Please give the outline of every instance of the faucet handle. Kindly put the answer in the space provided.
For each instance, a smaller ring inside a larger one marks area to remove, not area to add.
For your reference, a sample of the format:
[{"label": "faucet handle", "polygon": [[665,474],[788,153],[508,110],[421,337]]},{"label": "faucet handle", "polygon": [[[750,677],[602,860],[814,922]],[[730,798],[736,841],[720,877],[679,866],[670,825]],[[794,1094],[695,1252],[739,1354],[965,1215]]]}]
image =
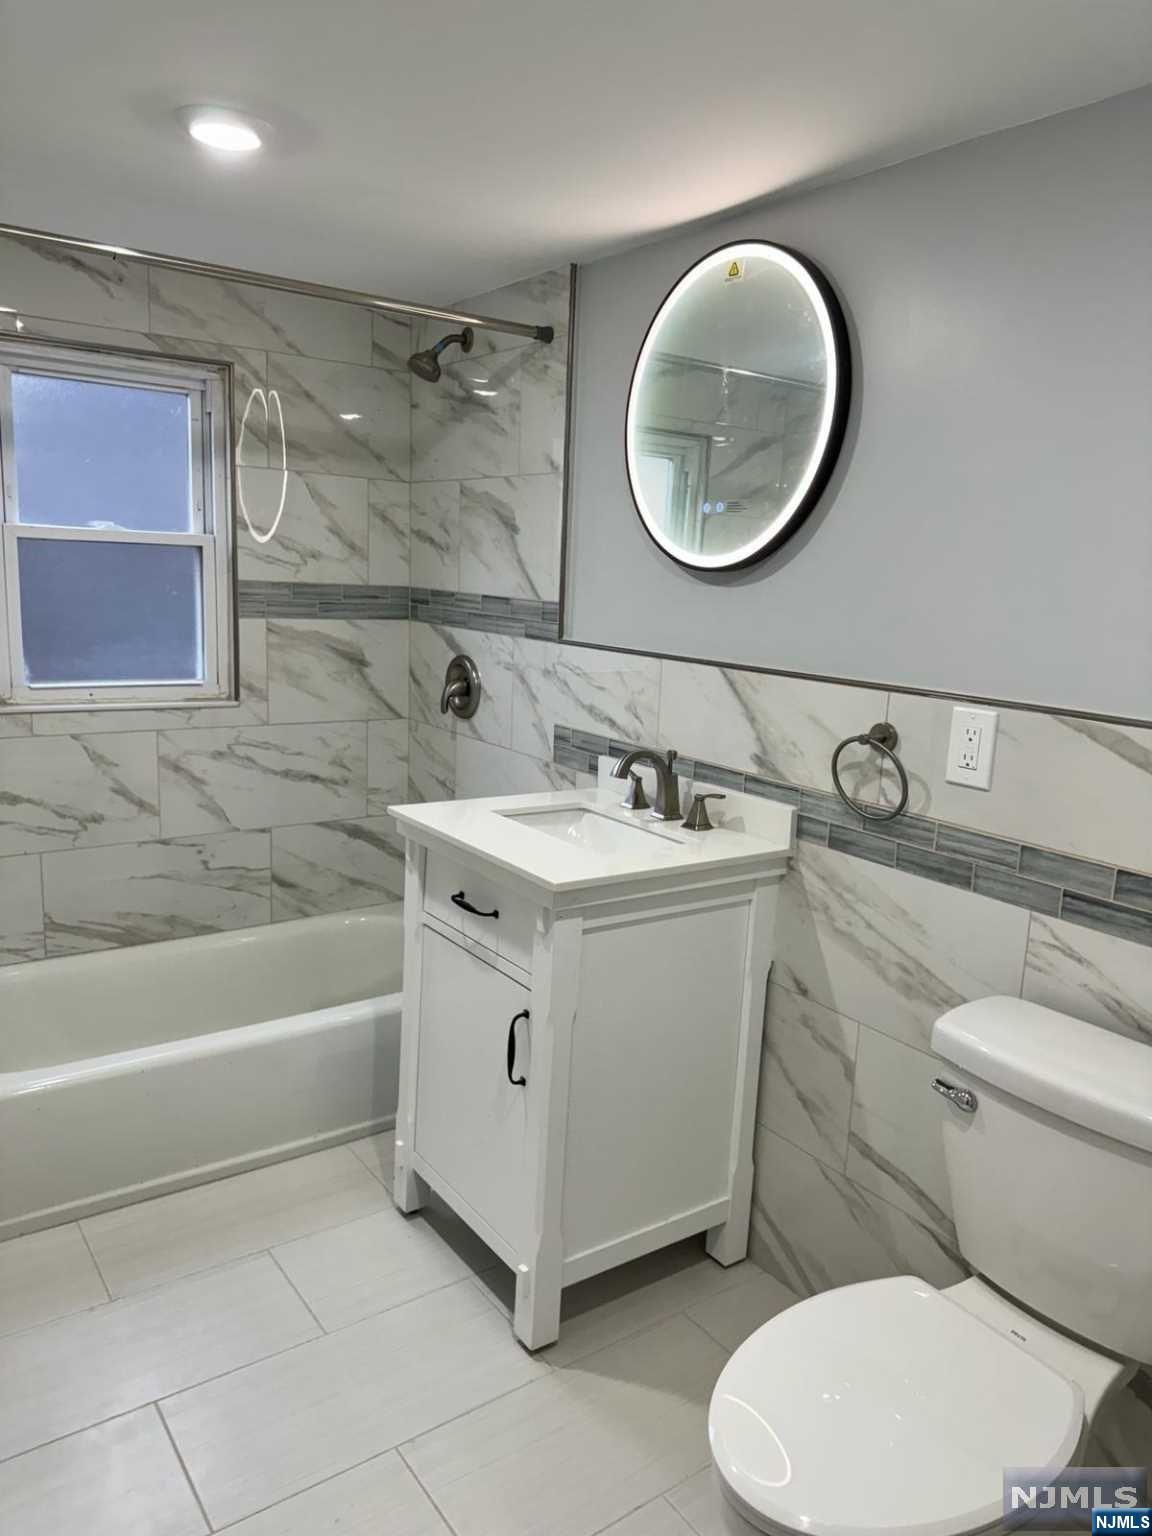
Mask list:
[{"label": "faucet handle", "polygon": [[714,825],[709,817],[706,802],[712,799],[725,799],[727,795],[717,792],[699,793],[694,795],[692,805],[682,824],[687,829],[695,831],[705,831],[714,829]]},{"label": "faucet handle", "polygon": [[623,799],[620,803],[625,808],[632,810],[642,810],[649,809],[650,805],[640,776],[631,770],[628,774],[628,785]]}]

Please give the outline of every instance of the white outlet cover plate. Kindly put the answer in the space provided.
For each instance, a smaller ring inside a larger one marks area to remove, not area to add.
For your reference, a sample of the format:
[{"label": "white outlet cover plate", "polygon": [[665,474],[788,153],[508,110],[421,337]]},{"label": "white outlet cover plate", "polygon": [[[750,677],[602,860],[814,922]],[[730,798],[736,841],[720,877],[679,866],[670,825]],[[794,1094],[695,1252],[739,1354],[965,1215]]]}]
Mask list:
[{"label": "white outlet cover plate", "polygon": [[998,711],[956,706],[953,710],[945,777],[950,782],[973,788],[988,790],[991,784],[998,719]]}]

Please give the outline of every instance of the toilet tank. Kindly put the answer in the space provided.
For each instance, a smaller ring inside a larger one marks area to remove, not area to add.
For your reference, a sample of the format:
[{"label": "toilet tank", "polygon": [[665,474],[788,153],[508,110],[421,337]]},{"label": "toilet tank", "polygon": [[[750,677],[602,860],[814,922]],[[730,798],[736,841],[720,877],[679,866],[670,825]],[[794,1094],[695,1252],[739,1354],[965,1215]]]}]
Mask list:
[{"label": "toilet tank", "polygon": [[943,1140],[959,1246],[970,1265],[1044,1318],[1128,1359],[1152,1363],[1152,1048],[1021,999],[994,997],[962,1005],[939,1018],[933,1030],[932,1048],[950,1064],[938,1077],[975,1095],[975,1108],[968,1113],[954,1102],[946,1107]]}]

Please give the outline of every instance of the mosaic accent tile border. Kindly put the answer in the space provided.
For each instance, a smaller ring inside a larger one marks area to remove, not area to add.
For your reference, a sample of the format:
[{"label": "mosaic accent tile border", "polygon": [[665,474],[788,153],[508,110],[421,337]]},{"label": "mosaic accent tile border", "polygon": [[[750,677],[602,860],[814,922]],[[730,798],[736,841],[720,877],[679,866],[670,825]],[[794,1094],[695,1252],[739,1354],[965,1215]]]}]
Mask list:
[{"label": "mosaic accent tile border", "polygon": [[411,617],[418,621],[481,630],[523,638],[559,640],[559,602],[413,587]]},{"label": "mosaic accent tile border", "polygon": [[[835,794],[781,782],[706,761],[678,757],[675,767],[679,775],[796,806],[798,838],[867,860],[1152,947],[1152,876],[938,821],[934,818],[906,814],[878,824],[852,812]],[[598,756],[621,754],[636,745],[560,725],[554,728],[553,758],[559,765],[595,774]]]},{"label": "mosaic accent tile border", "polygon": [[239,582],[239,616],[249,618],[308,618],[405,619],[547,641],[559,640],[559,602],[403,586],[371,586],[355,584],[247,581]]},{"label": "mosaic accent tile border", "polygon": [[408,586],[260,581],[247,580],[238,583],[238,611],[241,618],[336,618],[359,619],[409,619],[411,609]]}]

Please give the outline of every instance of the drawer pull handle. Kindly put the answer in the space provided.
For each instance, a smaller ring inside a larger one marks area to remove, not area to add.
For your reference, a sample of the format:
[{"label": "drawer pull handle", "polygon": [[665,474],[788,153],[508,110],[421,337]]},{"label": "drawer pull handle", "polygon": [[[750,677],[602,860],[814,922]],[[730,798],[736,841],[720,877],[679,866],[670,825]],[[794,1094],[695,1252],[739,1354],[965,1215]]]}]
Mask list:
[{"label": "drawer pull handle", "polygon": [[464,891],[460,891],[451,895],[450,899],[453,904],[464,911],[476,916],[488,918],[499,918],[499,909],[494,909],[486,912],[479,909],[467,900]]},{"label": "drawer pull handle", "polygon": [[509,1082],[515,1086],[526,1086],[526,1077],[514,1075],[516,1051],[516,1025],[522,1019],[526,1021],[531,1017],[526,1009],[515,1015],[510,1022],[507,1039],[507,1052],[506,1069]]}]

